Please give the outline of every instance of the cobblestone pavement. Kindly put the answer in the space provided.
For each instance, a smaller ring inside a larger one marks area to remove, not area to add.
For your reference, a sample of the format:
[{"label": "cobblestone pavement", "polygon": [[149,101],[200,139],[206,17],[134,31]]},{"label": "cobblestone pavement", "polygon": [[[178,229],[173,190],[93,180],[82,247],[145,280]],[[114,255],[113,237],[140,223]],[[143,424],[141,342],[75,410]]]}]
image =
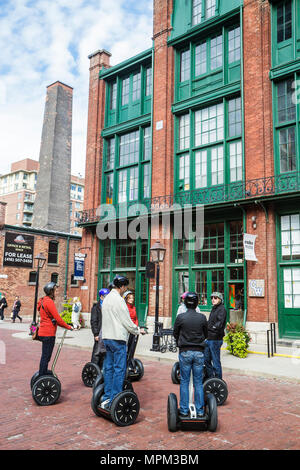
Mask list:
[{"label": "cobblestone pavement", "polygon": [[133,384],[141,405],[139,417],[133,426],[122,428],[117,427],[111,422],[95,416],[91,408],[91,389],[85,387],[81,380],[81,371],[84,364],[90,360],[90,352],[69,346],[63,348],[56,367],[56,372],[62,384],[62,393],[59,401],[56,405],[48,407],[39,407],[33,402],[29,384],[31,376],[38,368],[41,349],[41,344],[12,337],[12,331],[1,330],[1,339],[6,345],[6,364],[0,364],[0,449],[45,449],[128,450],[196,450],[209,449],[213,450],[288,449],[300,449],[300,419],[299,384],[277,379],[272,380],[261,377],[240,376],[234,373],[227,373],[225,377],[229,390],[229,396],[225,405],[218,408],[219,425],[216,433],[204,432],[185,432],[169,433],[167,426],[167,398],[170,391],[179,394],[179,386],[172,384],[170,375],[172,363],[144,360],[145,374],[141,381]]}]

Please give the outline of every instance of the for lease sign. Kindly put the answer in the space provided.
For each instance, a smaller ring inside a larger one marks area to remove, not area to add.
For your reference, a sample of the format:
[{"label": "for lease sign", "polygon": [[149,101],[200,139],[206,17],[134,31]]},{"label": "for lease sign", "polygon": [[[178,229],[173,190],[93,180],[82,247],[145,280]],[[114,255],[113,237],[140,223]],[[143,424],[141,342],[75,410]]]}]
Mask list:
[{"label": "for lease sign", "polygon": [[25,234],[20,234],[13,232],[6,232],[5,237],[5,242],[3,262],[3,266],[23,267],[32,268],[33,266],[34,240],[34,236],[29,235]]}]

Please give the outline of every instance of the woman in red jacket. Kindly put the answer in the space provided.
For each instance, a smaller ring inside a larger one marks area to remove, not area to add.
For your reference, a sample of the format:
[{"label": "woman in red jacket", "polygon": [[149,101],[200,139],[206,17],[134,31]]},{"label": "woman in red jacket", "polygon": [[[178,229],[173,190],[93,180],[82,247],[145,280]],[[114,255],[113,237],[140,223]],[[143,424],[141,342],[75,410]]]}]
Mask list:
[{"label": "woman in red jacket", "polygon": [[131,319],[138,327],[138,320],[135,306],[134,304],[135,300],[134,295],[132,292],[133,291],[126,291],[123,297],[125,297],[124,298],[130,314]]},{"label": "woman in red jacket", "polygon": [[51,282],[44,287],[45,296],[38,301],[38,308],[40,315],[39,337],[42,342],[42,354],[40,362],[39,373],[41,375],[47,375],[48,365],[54,348],[57,325],[58,325],[69,330],[73,330],[73,328],[64,322],[60,316],[57,310],[54,302],[55,298],[55,293],[56,287],[55,283]]}]

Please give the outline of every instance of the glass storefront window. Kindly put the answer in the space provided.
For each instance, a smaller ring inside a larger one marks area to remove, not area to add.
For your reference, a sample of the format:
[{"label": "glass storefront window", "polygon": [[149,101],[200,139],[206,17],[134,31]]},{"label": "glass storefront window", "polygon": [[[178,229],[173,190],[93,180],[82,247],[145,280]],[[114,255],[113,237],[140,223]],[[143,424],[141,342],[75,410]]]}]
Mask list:
[{"label": "glass storefront window", "polygon": [[286,215],[281,217],[281,247],[282,259],[287,260],[300,259],[300,214],[293,214],[291,215]]},{"label": "glass storefront window", "polygon": [[224,224],[223,223],[219,224],[213,224],[205,226],[204,237],[204,242],[203,247],[200,251],[195,251],[195,264],[217,264],[224,263]]},{"label": "glass storefront window", "polygon": [[136,266],[136,244],[134,240],[117,240],[116,243],[116,253],[115,264],[116,268],[120,268],[129,267],[135,268]]}]

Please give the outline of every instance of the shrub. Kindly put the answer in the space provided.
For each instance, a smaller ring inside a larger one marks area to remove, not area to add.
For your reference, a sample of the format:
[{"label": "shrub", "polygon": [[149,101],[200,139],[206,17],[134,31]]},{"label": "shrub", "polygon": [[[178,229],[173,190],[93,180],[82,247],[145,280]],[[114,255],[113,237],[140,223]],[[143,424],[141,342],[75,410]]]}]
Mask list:
[{"label": "shrub", "polygon": [[223,340],[227,343],[227,350],[233,355],[238,357],[243,358],[247,357],[248,353],[248,346],[251,339],[250,334],[246,330],[241,323],[227,323],[226,329],[227,333]]},{"label": "shrub", "polygon": [[[60,315],[67,324],[72,324],[72,308],[73,304],[72,303],[72,299],[68,299],[63,305],[64,310],[63,311]],[[84,321],[84,320],[81,314],[80,313],[79,320],[82,329],[85,326]]]}]

